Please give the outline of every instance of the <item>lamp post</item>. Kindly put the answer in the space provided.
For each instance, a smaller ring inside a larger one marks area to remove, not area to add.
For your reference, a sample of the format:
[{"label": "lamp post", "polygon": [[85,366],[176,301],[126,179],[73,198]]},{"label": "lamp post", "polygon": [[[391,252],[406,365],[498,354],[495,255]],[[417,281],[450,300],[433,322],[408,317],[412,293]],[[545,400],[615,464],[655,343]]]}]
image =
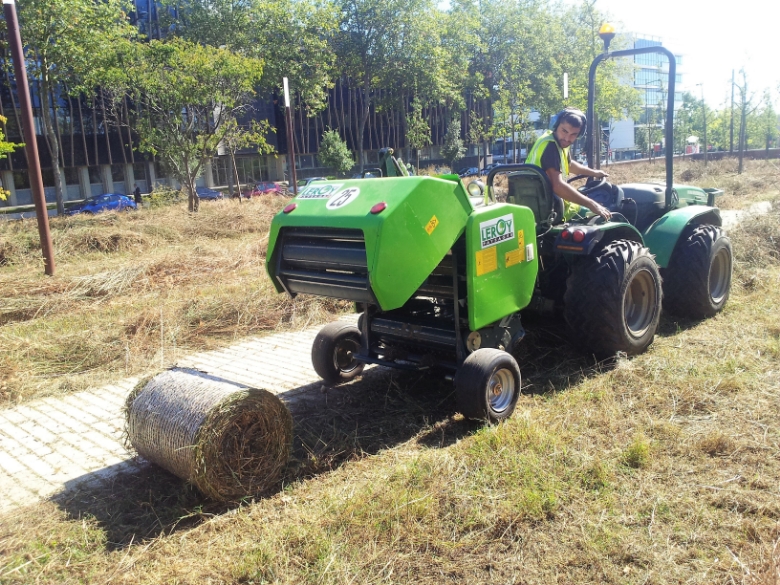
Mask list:
[{"label": "lamp post", "polygon": [[703,129],[704,151],[704,165],[707,166],[708,156],[707,128],[707,119],[706,104],[704,100],[703,83],[695,84],[701,88],[702,109],[703,117]]}]

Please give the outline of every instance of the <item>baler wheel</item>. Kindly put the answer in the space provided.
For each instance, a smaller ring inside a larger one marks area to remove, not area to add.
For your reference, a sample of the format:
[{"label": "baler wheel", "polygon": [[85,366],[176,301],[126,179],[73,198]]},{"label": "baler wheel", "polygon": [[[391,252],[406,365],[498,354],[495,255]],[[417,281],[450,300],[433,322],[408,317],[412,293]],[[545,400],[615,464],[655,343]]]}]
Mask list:
[{"label": "baler wheel", "polygon": [[456,373],[455,381],[456,397],[458,410],[467,418],[481,420],[491,423],[496,423],[511,416],[520,395],[521,379],[520,369],[514,357],[507,352],[491,348],[484,348],[477,350],[468,356]]},{"label": "baler wheel", "polygon": [[721,228],[711,225],[690,226],[682,234],[664,274],[665,279],[664,286],[665,296],[664,308],[675,315],[696,319],[700,319],[713,316],[722,309],[729,297],[732,276],[733,254],[730,239],[723,233]]},{"label": "baler wheel", "polygon": [[361,337],[360,330],[353,325],[339,322],[335,322],[327,325],[319,331],[312,346],[312,364],[317,374],[325,381],[332,384],[349,380],[361,374],[365,364],[356,360],[353,356],[361,350]]}]

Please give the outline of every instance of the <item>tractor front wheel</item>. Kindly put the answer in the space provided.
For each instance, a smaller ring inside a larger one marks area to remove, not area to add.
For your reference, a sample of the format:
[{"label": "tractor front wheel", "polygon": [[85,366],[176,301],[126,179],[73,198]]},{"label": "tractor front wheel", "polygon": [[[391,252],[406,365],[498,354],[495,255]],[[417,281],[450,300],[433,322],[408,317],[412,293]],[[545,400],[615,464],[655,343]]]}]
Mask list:
[{"label": "tractor front wheel", "polygon": [[729,297],[732,273],[733,255],[730,239],[724,235],[721,228],[713,225],[689,226],[681,236],[664,274],[664,308],[675,315],[696,319],[711,317],[721,310]]},{"label": "tractor front wheel", "polygon": [[361,350],[361,336],[360,331],[356,326],[343,323],[335,322],[327,325],[319,331],[312,346],[312,364],[317,374],[325,381],[332,384],[349,380],[361,374],[365,363],[356,360],[354,356]]},{"label": "tractor front wheel", "polygon": [[455,379],[456,398],[458,410],[467,418],[487,421],[489,423],[496,423],[512,415],[520,394],[521,376],[519,367],[514,357],[507,352],[491,348],[483,348],[475,351],[467,357],[457,372]]},{"label": "tractor front wheel", "polygon": [[600,357],[608,357],[620,351],[630,355],[642,353],[652,342],[659,323],[662,303],[661,277],[657,266],[648,249],[639,243],[628,240],[616,240],[606,245],[598,252],[577,262],[572,269],[564,296],[566,320],[572,330],[576,345]]}]

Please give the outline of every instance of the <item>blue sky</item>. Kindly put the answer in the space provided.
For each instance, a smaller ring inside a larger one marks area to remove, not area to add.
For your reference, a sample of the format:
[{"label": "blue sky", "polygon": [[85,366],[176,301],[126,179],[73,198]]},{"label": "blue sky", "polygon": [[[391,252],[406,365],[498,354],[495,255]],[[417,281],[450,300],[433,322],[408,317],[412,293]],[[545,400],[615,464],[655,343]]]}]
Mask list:
[{"label": "blue sky", "polygon": [[[609,20],[619,32],[632,32],[661,38],[664,46],[676,54],[682,54],[682,63],[677,70],[682,73],[683,89],[701,95],[702,88],[695,85],[702,82],[706,102],[712,107],[721,109],[730,98],[732,69],[734,69],[737,83],[742,84],[740,69],[745,67],[748,89],[760,101],[764,88],[771,89],[775,107],[780,105],[780,3],[776,0],[744,0],[728,3],[717,0],[657,0],[638,2],[634,0],[596,0],[596,8],[610,16]],[[576,0],[563,0],[573,5]]]}]

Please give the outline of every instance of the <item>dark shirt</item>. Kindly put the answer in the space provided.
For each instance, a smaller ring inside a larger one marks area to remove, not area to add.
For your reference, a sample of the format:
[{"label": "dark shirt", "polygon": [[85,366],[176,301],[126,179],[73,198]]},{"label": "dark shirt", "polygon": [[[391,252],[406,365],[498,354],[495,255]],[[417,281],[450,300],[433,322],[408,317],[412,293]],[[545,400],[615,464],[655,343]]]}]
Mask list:
[{"label": "dark shirt", "polygon": [[[554,141],[550,141],[547,145],[541,157],[541,168],[545,171],[548,169],[553,169],[560,172],[561,170],[561,163],[559,151],[557,145]],[[571,163],[571,158],[570,151],[567,151],[568,162]]]}]

